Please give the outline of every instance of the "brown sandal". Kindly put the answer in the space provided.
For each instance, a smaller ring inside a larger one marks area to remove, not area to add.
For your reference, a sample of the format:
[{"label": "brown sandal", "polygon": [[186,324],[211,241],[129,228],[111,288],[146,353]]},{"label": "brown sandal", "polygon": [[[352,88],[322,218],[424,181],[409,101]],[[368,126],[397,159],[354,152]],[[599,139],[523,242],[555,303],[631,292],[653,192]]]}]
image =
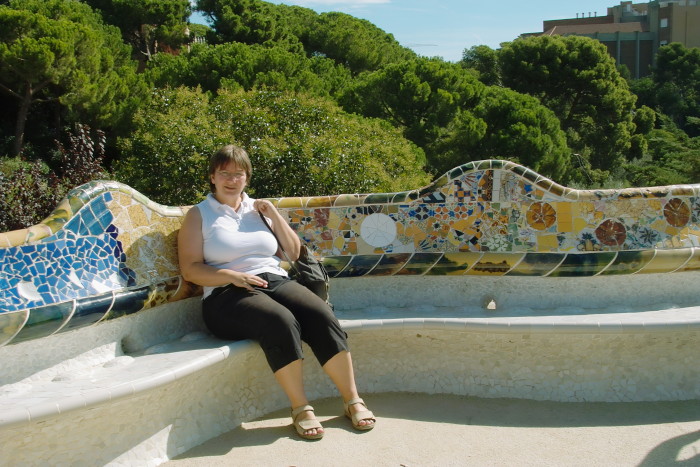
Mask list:
[{"label": "brown sandal", "polygon": [[323,432],[314,434],[305,434],[306,431],[313,429],[323,429],[322,425],[316,420],[304,420],[297,422],[298,416],[303,412],[308,411],[313,412],[314,408],[310,405],[304,405],[291,410],[291,414],[293,425],[300,437],[307,439],[321,439],[324,434]]},{"label": "brown sandal", "polygon": [[[373,429],[376,422],[376,420],[372,412],[368,410],[362,398],[354,398],[345,403],[345,414],[351,421],[354,428],[358,430],[364,431]],[[353,414],[351,414],[349,406],[356,404],[361,404],[365,406],[365,410],[360,410]],[[370,420],[374,423],[363,425],[358,424],[362,420]]]}]

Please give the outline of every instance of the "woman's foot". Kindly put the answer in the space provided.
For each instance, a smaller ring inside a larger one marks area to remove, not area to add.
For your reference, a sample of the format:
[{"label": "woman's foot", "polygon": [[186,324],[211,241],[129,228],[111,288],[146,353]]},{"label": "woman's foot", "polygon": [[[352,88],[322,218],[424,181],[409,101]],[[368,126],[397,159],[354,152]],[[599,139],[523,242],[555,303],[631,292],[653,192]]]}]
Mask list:
[{"label": "woman's foot", "polygon": [[322,426],[318,421],[315,416],[313,407],[308,404],[292,409],[291,414],[293,425],[300,437],[307,439],[319,439],[323,437],[324,433]]},{"label": "woman's foot", "polygon": [[345,408],[345,414],[351,421],[355,429],[364,431],[366,430],[370,430],[374,427],[376,420],[372,412],[368,410],[367,406],[362,399],[358,397],[345,402],[344,406]]}]

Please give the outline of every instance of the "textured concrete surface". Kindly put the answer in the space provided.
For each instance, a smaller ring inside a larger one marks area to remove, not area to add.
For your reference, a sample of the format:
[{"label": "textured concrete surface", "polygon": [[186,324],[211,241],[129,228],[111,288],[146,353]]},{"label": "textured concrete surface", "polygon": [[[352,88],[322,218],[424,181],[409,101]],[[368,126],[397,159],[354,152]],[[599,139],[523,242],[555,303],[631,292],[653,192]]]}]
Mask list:
[{"label": "textured concrete surface", "polygon": [[378,418],[377,428],[368,432],[355,432],[342,413],[340,399],[325,399],[312,402],[326,430],[326,436],[320,441],[306,441],[297,437],[292,428],[287,410],[274,412],[196,447],[165,464],[169,467],[212,466],[406,466],[653,466],[700,466],[700,401],[609,403],[573,403],[502,399],[483,399],[449,395],[387,393],[363,396]]}]

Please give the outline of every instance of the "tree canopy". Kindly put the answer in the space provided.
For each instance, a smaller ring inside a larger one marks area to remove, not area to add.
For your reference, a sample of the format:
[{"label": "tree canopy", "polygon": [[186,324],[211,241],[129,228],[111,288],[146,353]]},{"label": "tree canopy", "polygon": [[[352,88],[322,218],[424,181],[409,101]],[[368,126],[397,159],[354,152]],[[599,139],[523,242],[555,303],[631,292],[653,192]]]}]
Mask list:
[{"label": "tree canopy", "polygon": [[448,125],[461,110],[465,110],[476,104],[484,87],[472,74],[440,59],[419,58],[414,60],[388,65],[380,70],[359,77],[339,100],[345,109],[365,116],[385,119],[403,130],[405,137],[422,147],[427,147],[439,134],[442,128]]},{"label": "tree canopy", "polygon": [[187,39],[187,21],[191,13],[189,0],[81,0],[101,12],[102,16],[107,23],[117,26],[121,31],[125,41],[131,45],[138,55],[136,59],[150,60],[163,46],[176,51]]},{"label": "tree canopy", "polygon": [[505,43],[499,53],[499,61],[502,83],[510,89],[536,97],[559,118],[563,130],[567,132],[569,144],[572,150],[585,154],[593,167],[608,170],[624,162],[630,149],[632,136],[635,131],[633,112],[636,98],[619,72],[614,61],[603,44],[591,38],[576,36],[536,36]]},{"label": "tree canopy", "polygon": [[100,17],[85,4],[62,0],[12,0],[8,6],[0,6],[0,89],[15,100],[17,106],[13,153],[18,154],[22,149],[25,138],[25,127],[30,107],[39,103],[58,102],[77,119],[88,123],[115,124],[123,114],[123,110],[134,103],[129,97],[140,89],[134,66],[129,57],[128,47],[122,43],[117,29],[103,25]]}]

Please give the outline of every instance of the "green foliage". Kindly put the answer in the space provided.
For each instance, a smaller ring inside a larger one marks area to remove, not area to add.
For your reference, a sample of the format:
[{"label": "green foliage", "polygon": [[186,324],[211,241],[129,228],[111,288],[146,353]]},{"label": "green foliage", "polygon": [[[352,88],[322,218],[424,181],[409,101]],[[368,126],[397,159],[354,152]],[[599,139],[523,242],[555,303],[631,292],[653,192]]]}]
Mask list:
[{"label": "green foliage", "polygon": [[0,231],[4,232],[28,227],[39,222],[51,212],[62,198],[59,180],[42,161],[36,161],[28,162],[18,157],[0,159]]},{"label": "green foliage", "polygon": [[199,90],[163,88],[155,91],[148,104],[141,108],[134,117],[134,131],[130,136],[119,139],[119,146],[122,156],[113,166],[116,178],[140,191],[150,198],[163,204],[174,205],[189,204],[204,197],[207,185],[202,183],[206,178],[206,165],[209,154],[230,141],[227,129],[217,122],[210,109],[208,97]]},{"label": "green foliage", "polygon": [[614,61],[603,44],[591,38],[576,36],[540,36],[521,39],[505,44],[498,54],[503,84],[516,91],[536,97],[559,118],[563,129],[567,132],[569,145],[574,151],[587,155],[593,168],[608,170],[621,164],[630,148],[632,134],[636,131],[631,118],[636,98],[630,91],[627,84],[618,71]]},{"label": "green foliage", "polygon": [[692,136],[700,136],[700,126],[696,125],[694,119],[700,118],[700,48],[687,48],[679,43],[673,43],[658,49],[656,64],[651,77],[635,81],[632,85],[633,90],[638,94],[641,102],[669,116],[678,127]]},{"label": "green foliage", "polygon": [[294,52],[301,52],[303,49],[297,37],[291,33],[280,13],[280,10],[270,3],[258,0],[197,0],[196,9],[206,14],[211,21],[213,30],[207,41],[213,44],[219,44],[229,42],[238,42],[246,44],[258,44],[266,46],[276,45],[285,47]]},{"label": "green foliage", "polygon": [[247,44],[282,47],[293,52],[302,52],[311,57],[326,57],[347,68],[354,74],[366,71],[376,70],[387,64],[415,58],[415,53],[399,44],[392,35],[386,33],[368,21],[345,14],[336,12],[318,14],[309,9],[284,5],[275,5],[259,0],[198,0],[197,9],[203,11],[212,18],[215,34],[211,36],[212,43],[239,42]]},{"label": "green foliage", "polygon": [[440,143],[446,147],[442,153],[442,169],[447,170],[468,161],[487,159],[503,159],[515,161],[560,182],[564,182],[569,165],[570,152],[567,146],[565,133],[560,129],[558,120],[553,112],[541,105],[537,99],[507,89],[489,86],[483,94],[479,103],[472,111],[475,118],[484,123],[484,127],[479,137],[465,138],[465,135],[475,134],[459,124],[457,120],[450,123],[448,137]]},{"label": "green foliage", "polygon": [[37,223],[48,216],[71,188],[96,179],[102,178],[106,175],[101,165],[104,154],[104,134],[99,131],[93,133],[87,125],[77,125],[74,132],[66,132],[67,146],[56,140],[58,164],[58,174],[52,170],[41,160],[29,161],[19,157],[13,158],[0,158],[0,231],[16,230],[28,227]]},{"label": "green foliage", "polygon": [[9,7],[0,6],[0,90],[16,100],[16,128],[14,153],[18,154],[24,144],[26,120],[32,106],[38,103],[58,102],[71,120],[87,122],[96,126],[120,125],[127,113],[133,110],[138,92],[143,88],[135,72],[135,64],[130,60],[128,47],[123,44],[116,29],[102,25],[100,17],[85,4],[68,0],[12,0]]},{"label": "green foliage", "polygon": [[360,76],[354,85],[341,97],[340,102],[346,110],[370,117],[382,118],[403,130],[405,137],[425,149],[457,115],[468,117],[463,111],[475,105],[484,87],[471,73],[453,64],[437,59],[420,58],[415,60],[389,65],[378,71]]},{"label": "green foliage", "polygon": [[164,46],[174,50],[178,49],[187,39],[185,32],[187,25],[187,20],[190,15],[190,5],[188,0],[81,0],[102,13],[104,20],[109,24],[117,26],[121,31],[125,42],[129,43],[133,48],[143,59],[148,60]]},{"label": "green foliage", "polygon": [[700,183],[700,137],[691,138],[674,124],[670,117],[662,115],[659,121],[660,128],[652,130],[647,136],[648,148],[644,156],[624,166],[627,173],[627,179],[635,186],[648,186],[690,183]]},{"label": "green foliage", "polygon": [[459,64],[466,68],[474,70],[477,74],[479,80],[486,85],[501,85],[501,79],[500,69],[498,61],[498,51],[491,48],[485,45],[479,45],[464,50],[462,59]]},{"label": "green foliage", "polygon": [[215,46],[193,45],[191,52],[177,56],[160,54],[153,60],[147,73],[150,81],[157,87],[169,86],[174,87],[184,85],[190,87],[201,86],[204,91],[217,93],[220,88],[241,88],[248,90],[260,87],[266,87],[299,92],[303,91],[321,96],[336,95],[351,78],[346,68],[336,65],[332,61],[319,57],[309,59],[302,55],[293,53],[281,47],[264,47],[257,45],[252,46],[240,43],[228,43]]},{"label": "green foliage", "polygon": [[325,56],[345,65],[355,74],[365,71],[371,71],[379,69],[385,65],[415,58],[415,53],[408,49],[399,45],[391,35],[386,33],[368,21],[364,20],[339,12],[331,12],[318,15],[308,29],[308,37],[307,42],[302,41],[308,54],[314,55],[319,54]]},{"label": "green foliage", "polygon": [[397,130],[382,121],[364,119],[344,113],[330,101],[307,96],[265,91],[224,91],[210,102],[201,90],[178,88],[158,91],[152,102],[134,117],[137,128],[132,137],[121,140],[124,157],[116,167],[117,178],[162,204],[188,204],[201,200],[208,191],[206,171],[208,156],[221,146],[232,142],[243,146],[249,151],[254,168],[250,191],[257,197],[304,196],[350,192],[396,191],[424,185],[429,177],[420,169],[425,160],[422,151],[405,141]]}]

